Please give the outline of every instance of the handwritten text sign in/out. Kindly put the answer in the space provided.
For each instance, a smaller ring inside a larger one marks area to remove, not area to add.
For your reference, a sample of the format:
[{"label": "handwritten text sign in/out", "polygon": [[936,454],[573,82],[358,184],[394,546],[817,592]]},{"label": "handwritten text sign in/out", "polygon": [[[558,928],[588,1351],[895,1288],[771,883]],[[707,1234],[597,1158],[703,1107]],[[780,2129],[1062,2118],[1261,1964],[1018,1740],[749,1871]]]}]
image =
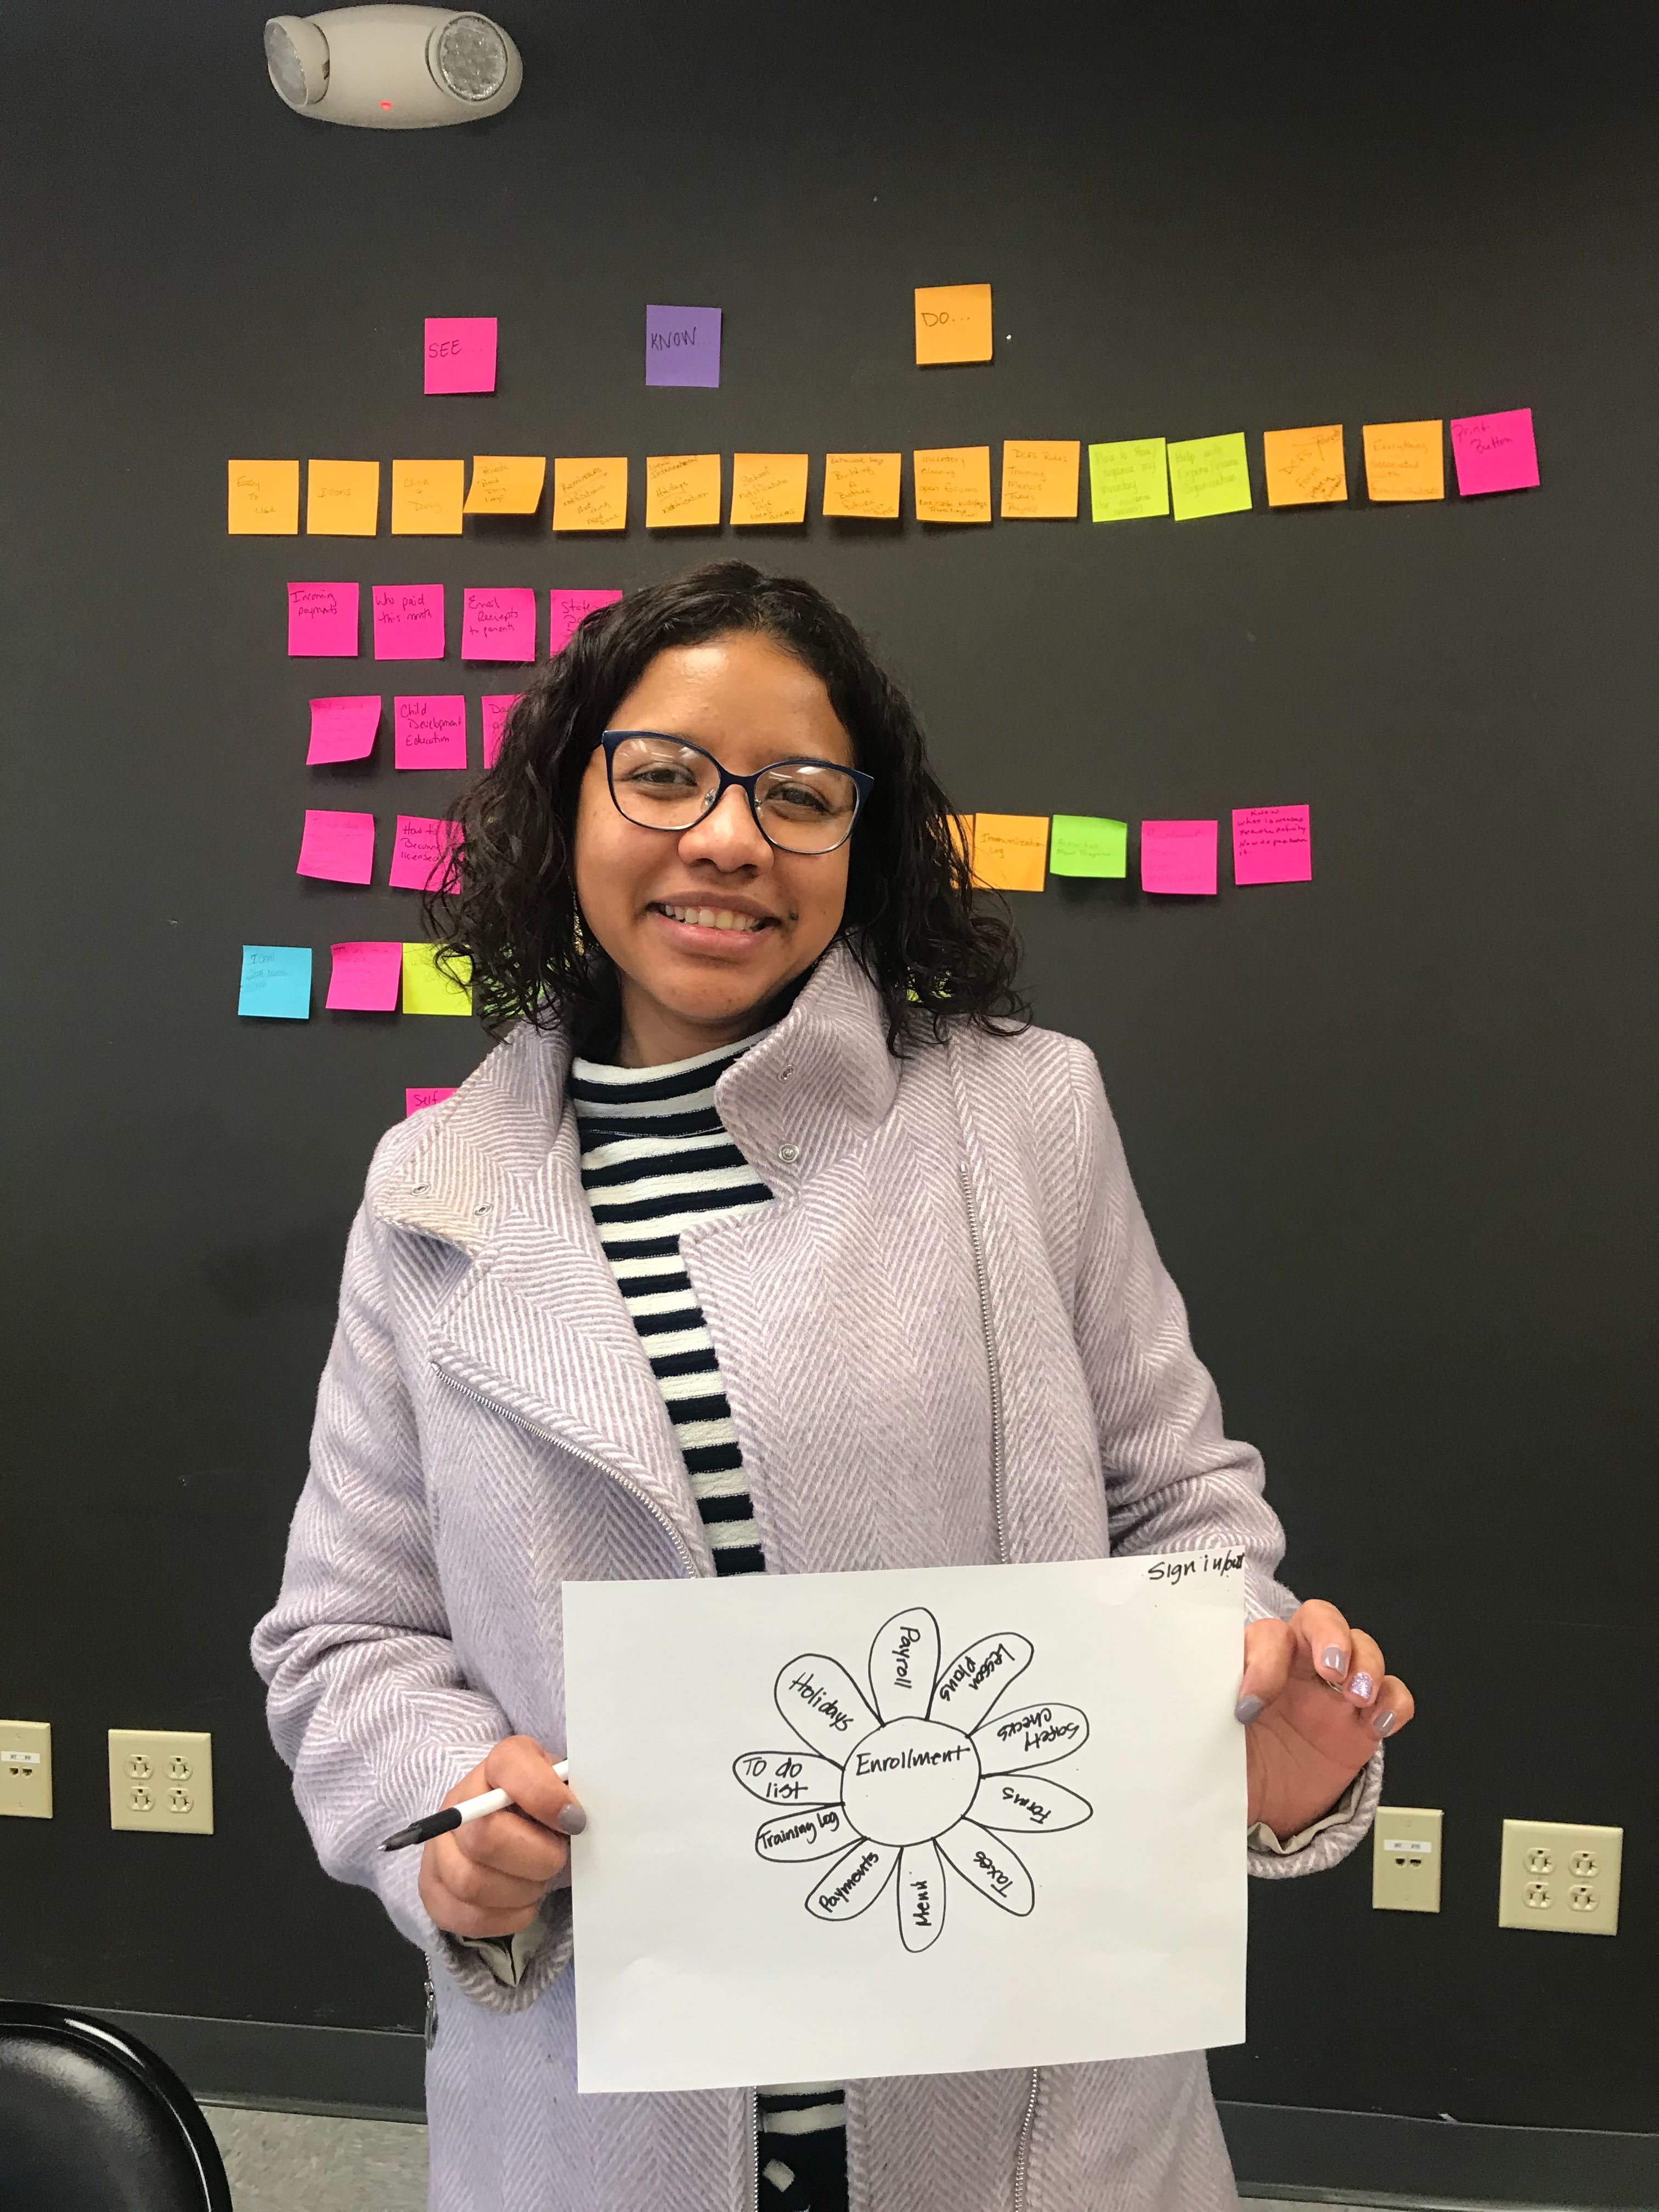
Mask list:
[{"label": "handwritten text sign in/out", "polygon": [[1531,408],[1522,408],[1493,414],[1452,419],[1449,428],[1459,492],[1464,497],[1537,487],[1540,477]]},{"label": "handwritten text sign in/out", "polygon": [[402,947],[401,941],[353,941],[332,945],[331,979],[325,1002],[326,1010],[391,1012],[397,1009],[401,980]]},{"label": "handwritten text sign in/out", "polygon": [[425,319],[423,340],[424,392],[428,394],[491,392],[495,389],[498,333],[497,317],[429,317]]},{"label": "handwritten text sign in/out", "polygon": [[310,947],[243,945],[238,1006],[238,1015],[270,1018],[304,1020],[309,1018],[313,956]]},{"label": "handwritten text sign in/out", "polygon": [[315,698],[310,701],[310,735],[306,765],[323,765],[367,758],[373,750],[381,715],[382,702],[379,694]]},{"label": "handwritten text sign in/out", "polygon": [[532,586],[515,587],[468,587],[465,588],[461,656],[465,660],[490,662],[529,662],[535,659],[536,595]]},{"label": "handwritten text sign in/out", "polygon": [[358,650],[360,586],[356,581],[343,582],[289,582],[288,586],[288,651],[290,657],[356,657]]},{"label": "handwritten text sign in/out", "polygon": [[916,363],[922,366],[989,362],[993,358],[994,338],[992,288],[988,283],[916,288],[915,294],[915,335]]},{"label": "handwritten text sign in/out", "polygon": [[1235,809],[1231,814],[1235,884],[1241,885],[1310,881],[1312,875],[1310,808],[1304,805]]},{"label": "handwritten text sign in/out", "polygon": [[647,305],[645,380],[648,386],[718,387],[720,379],[722,311],[717,307]]}]

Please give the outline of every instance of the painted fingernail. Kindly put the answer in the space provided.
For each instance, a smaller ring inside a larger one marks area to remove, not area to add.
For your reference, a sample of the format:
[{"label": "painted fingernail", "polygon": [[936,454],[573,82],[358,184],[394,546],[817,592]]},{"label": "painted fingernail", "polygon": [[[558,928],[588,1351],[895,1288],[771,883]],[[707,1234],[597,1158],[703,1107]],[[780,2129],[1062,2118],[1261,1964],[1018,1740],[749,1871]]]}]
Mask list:
[{"label": "painted fingernail", "polygon": [[1322,1656],[1322,1666],[1340,1679],[1346,1675],[1347,1664],[1346,1655],[1340,1646],[1332,1645],[1326,1647]]},{"label": "painted fingernail", "polygon": [[585,1810],[579,1803],[573,1801],[565,1805],[556,1817],[553,1825],[557,1831],[567,1836],[574,1836],[580,1833],[586,1829],[588,1817]]},{"label": "painted fingernail", "polygon": [[1392,1709],[1373,1717],[1371,1723],[1376,1732],[1381,1736],[1388,1735],[1395,1724],[1396,1716]]},{"label": "painted fingernail", "polygon": [[1360,1702],[1369,1701],[1375,1692],[1376,1685],[1373,1677],[1367,1672],[1361,1670],[1353,1674],[1347,1686],[1352,1695]]},{"label": "painted fingernail", "polygon": [[1247,1726],[1255,1722],[1265,1709],[1264,1700],[1253,1693],[1242,1698],[1236,1707],[1236,1719],[1240,1724]]}]

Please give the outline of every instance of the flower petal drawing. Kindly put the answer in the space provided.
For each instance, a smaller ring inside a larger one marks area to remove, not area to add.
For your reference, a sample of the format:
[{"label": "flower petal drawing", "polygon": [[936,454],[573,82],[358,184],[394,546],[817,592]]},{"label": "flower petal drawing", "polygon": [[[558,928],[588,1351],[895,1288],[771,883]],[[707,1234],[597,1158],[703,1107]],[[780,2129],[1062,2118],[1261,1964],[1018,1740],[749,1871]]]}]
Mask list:
[{"label": "flower petal drawing", "polygon": [[991,1776],[1047,1764],[1067,1756],[1086,1742],[1090,1729],[1086,1716],[1074,1706],[1036,1703],[984,1724],[974,1732],[972,1741],[984,1775]]},{"label": "flower petal drawing", "polygon": [[1030,1914],[1035,1904],[1034,1887],[1024,1862],[1002,1837],[994,1835],[971,1820],[964,1820],[938,1839],[938,1850],[949,1864],[994,1902],[1019,1917]]},{"label": "flower petal drawing", "polygon": [[872,1644],[869,1660],[870,1682],[876,1705],[883,1723],[906,1717],[927,1717],[939,1666],[940,1637],[938,1623],[927,1608],[915,1607],[895,1615],[878,1631]]},{"label": "flower petal drawing", "polygon": [[805,1899],[807,1912],[823,1921],[845,1921],[859,1917],[877,1901],[896,1868],[901,1853],[896,1847],[872,1841],[860,1841],[842,1855],[818,1879]]},{"label": "flower petal drawing", "polygon": [[815,1809],[804,1808],[766,1820],[756,1833],[756,1850],[762,1858],[775,1863],[801,1863],[833,1856],[860,1839],[840,1807],[826,1807]]},{"label": "flower petal drawing", "polygon": [[839,1662],[820,1654],[805,1654],[787,1663],[777,1676],[774,1695],[779,1711],[789,1727],[815,1751],[839,1762],[844,1760],[852,1748],[879,1726],[878,1717],[849,1673]]},{"label": "flower petal drawing", "polygon": [[1027,1668],[1033,1655],[1033,1645],[1025,1637],[1005,1631],[982,1638],[969,1647],[940,1672],[931,1716],[970,1734],[986,1720],[1006,1688]]},{"label": "flower petal drawing", "polygon": [[901,1853],[896,1895],[901,1935],[905,1948],[912,1953],[925,1951],[936,1941],[944,1923],[946,1903],[945,1870],[933,1841],[905,1846]]},{"label": "flower petal drawing", "polygon": [[1047,1778],[1015,1772],[982,1779],[966,1816],[994,1830],[1012,1832],[1041,1832],[1061,1830],[1081,1825],[1092,1817],[1092,1806],[1081,1796]]},{"label": "flower petal drawing", "polygon": [[840,1804],[842,1777],[838,1764],[830,1759],[794,1750],[746,1753],[733,1762],[735,1778],[757,1797],[771,1805],[815,1808]]}]

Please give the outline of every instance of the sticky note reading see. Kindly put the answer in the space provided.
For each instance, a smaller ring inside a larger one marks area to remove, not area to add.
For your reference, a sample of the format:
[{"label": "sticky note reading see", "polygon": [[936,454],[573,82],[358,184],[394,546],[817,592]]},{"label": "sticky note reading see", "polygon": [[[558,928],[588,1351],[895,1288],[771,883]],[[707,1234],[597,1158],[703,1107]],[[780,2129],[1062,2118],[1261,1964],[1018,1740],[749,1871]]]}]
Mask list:
[{"label": "sticky note reading see", "polygon": [[441,659],[444,654],[444,587],[441,585],[378,586],[373,586],[373,615],[375,659]]},{"label": "sticky note reading see", "polygon": [[299,524],[299,464],[297,459],[262,460],[231,459],[228,464],[228,529],[229,534],[297,534]]},{"label": "sticky note reading see", "polygon": [[306,810],[301,846],[295,873],[313,878],[361,884],[372,881],[375,826],[373,814],[328,810]]},{"label": "sticky note reading see", "polygon": [[463,695],[422,696],[398,696],[394,700],[394,767],[398,769],[465,769],[466,763],[465,702]]},{"label": "sticky note reading see", "polygon": [[921,522],[951,524],[990,523],[992,520],[988,446],[974,447],[916,450],[913,456],[916,518]]},{"label": "sticky note reading see", "polygon": [[539,504],[545,480],[546,465],[545,456],[474,456],[471,483],[465,502],[464,514],[533,514]]},{"label": "sticky note reading see", "polygon": [[994,354],[992,288],[987,283],[915,289],[915,359],[918,366],[991,361]]},{"label": "sticky note reading see", "polygon": [[302,1020],[309,1018],[313,955],[310,947],[243,945],[237,1012],[241,1016]]},{"label": "sticky note reading see", "polygon": [[648,305],[647,308],[646,352],[646,381],[648,386],[717,387],[720,382],[722,311],[719,308]]},{"label": "sticky note reading see", "polygon": [[332,945],[331,979],[325,1005],[328,1010],[344,1011],[395,1012],[401,980],[402,945],[399,941],[354,941]]},{"label": "sticky note reading see", "polygon": [[1141,827],[1141,887],[1145,891],[1168,894],[1215,895],[1218,888],[1218,823],[1215,820],[1164,820],[1143,821]]},{"label": "sticky note reading see", "polygon": [[288,587],[288,651],[290,657],[356,657],[358,651],[360,587],[356,581],[339,583],[289,583]]},{"label": "sticky note reading see", "polygon": [[718,527],[721,518],[721,482],[720,455],[709,454],[647,457],[647,528]]},{"label": "sticky note reading see", "polygon": [[622,531],[627,527],[629,464],[626,457],[599,457],[556,459],[554,463],[554,506],[552,525],[554,532]]},{"label": "sticky note reading see", "polygon": [[1079,441],[1004,441],[1000,510],[1003,519],[1076,519],[1079,507]]},{"label": "sticky note reading see", "polygon": [[1310,881],[1312,877],[1310,812],[1308,805],[1237,808],[1231,813],[1235,883],[1239,885]]},{"label": "sticky note reading see", "polygon": [[1044,887],[1049,817],[981,813],[975,815],[972,864],[975,881],[982,887],[1007,890],[1041,891]]},{"label": "sticky note reading see", "polygon": [[825,517],[887,520],[898,520],[900,510],[902,454],[896,453],[830,453],[826,457],[822,512]]},{"label": "sticky note reading see", "polygon": [[1092,520],[1097,522],[1169,515],[1170,495],[1165,441],[1159,437],[1090,445],[1089,456]]},{"label": "sticky note reading see", "polygon": [[405,1097],[405,1114],[406,1119],[417,1112],[435,1105],[455,1095],[457,1086],[406,1087]]},{"label": "sticky note reading see", "polygon": [[398,816],[393,853],[388,881],[390,886],[422,891],[444,891],[452,886],[454,859],[460,845],[460,824],[441,818]]},{"label": "sticky note reading see", "polygon": [[623,596],[619,589],[554,590],[550,593],[550,658],[561,653],[586,617],[599,609],[618,603]]},{"label": "sticky note reading see", "polygon": [[393,460],[390,532],[394,535],[460,535],[462,528],[465,462],[458,459],[433,460],[400,459]]},{"label": "sticky note reading see", "polygon": [[519,695],[484,695],[481,700],[483,733],[483,764],[485,770],[494,766],[500,754],[504,730],[512,709],[518,702]]},{"label": "sticky note reading see", "polygon": [[1245,436],[1243,432],[1170,443],[1166,449],[1175,520],[1197,519],[1246,510],[1252,505]]},{"label": "sticky note reading see", "polygon": [[808,455],[737,453],[733,454],[730,522],[734,527],[798,525],[805,521],[807,489]]},{"label": "sticky note reading see", "polygon": [[1465,497],[1539,486],[1540,480],[1531,408],[1524,408],[1489,415],[1453,419],[1449,427],[1459,494]]},{"label": "sticky note reading see", "polygon": [[1362,426],[1368,495],[1373,503],[1439,500],[1444,497],[1443,423],[1438,419]]},{"label": "sticky note reading see", "polygon": [[307,470],[307,534],[374,537],[378,531],[380,465],[378,461],[310,460]]},{"label": "sticky note reading see", "polygon": [[1346,501],[1347,489],[1342,426],[1338,424],[1309,428],[1269,431],[1263,434],[1263,455],[1268,503],[1272,507]]},{"label": "sticky note reading see", "polygon": [[528,662],[535,659],[536,595],[532,587],[465,588],[461,654],[464,661]]},{"label": "sticky note reading see", "polygon": [[439,948],[430,944],[405,942],[403,946],[403,1011],[408,1014],[438,1015],[466,1015],[471,1013],[471,963],[462,955],[453,963],[465,980],[458,981],[435,964]]},{"label": "sticky note reading see", "polygon": [[306,759],[307,765],[320,765],[365,758],[372,752],[378,731],[383,702],[378,694],[313,698],[310,702],[310,738]]},{"label": "sticky note reading see", "polygon": [[1127,872],[1127,823],[1111,818],[1055,815],[1051,824],[1048,868],[1054,875],[1100,878],[1123,878]]},{"label": "sticky note reading see", "polygon": [[455,318],[425,318],[423,354],[425,392],[428,394],[489,392],[495,390],[498,319],[494,317]]}]

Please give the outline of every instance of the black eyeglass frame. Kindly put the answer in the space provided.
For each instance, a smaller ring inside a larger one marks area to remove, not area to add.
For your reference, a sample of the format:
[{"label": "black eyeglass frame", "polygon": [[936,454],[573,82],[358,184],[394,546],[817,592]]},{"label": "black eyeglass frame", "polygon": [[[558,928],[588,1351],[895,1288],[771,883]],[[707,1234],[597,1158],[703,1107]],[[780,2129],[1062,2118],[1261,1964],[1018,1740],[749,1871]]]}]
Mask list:
[{"label": "black eyeglass frame", "polygon": [[[605,753],[608,790],[617,811],[632,824],[681,836],[717,809],[729,787],[743,789],[756,827],[775,849],[805,858],[823,857],[841,849],[850,839],[864,804],[875,787],[875,779],[866,772],[810,756],[787,756],[747,776],[732,774],[707,749],[672,733],[653,731],[610,729],[602,733],[600,743]],[[615,789],[614,768],[616,751],[620,744],[631,738],[654,738],[707,759],[716,769],[718,785],[696,820],[679,825],[639,823],[622,805]],[[855,795],[852,815],[843,836],[832,846],[806,850],[782,844],[768,831],[759,815],[755,788],[761,779],[778,769],[799,766],[821,768],[848,777],[854,785]]]}]

